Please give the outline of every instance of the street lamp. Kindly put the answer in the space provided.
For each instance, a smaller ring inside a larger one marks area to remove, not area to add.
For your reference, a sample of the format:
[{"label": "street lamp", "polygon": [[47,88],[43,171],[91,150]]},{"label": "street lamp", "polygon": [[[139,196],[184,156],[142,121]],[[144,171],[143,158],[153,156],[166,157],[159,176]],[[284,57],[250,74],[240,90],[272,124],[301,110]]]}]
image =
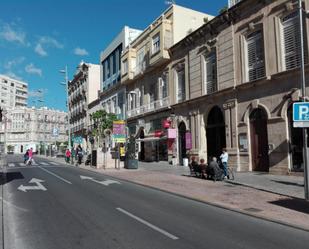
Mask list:
[{"label": "street lamp", "polygon": [[67,113],[67,117],[68,133],[68,148],[71,152],[71,131],[70,127],[69,112],[69,101],[68,96],[69,98],[68,89],[68,77],[67,66],[65,66],[65,68],[66,69],[58,71],[63,74],[64,74],[64,80],[66,81],[59,83],[62,85],[66,87],[66,97]]},{"label": "street lamp", "polygon": [[[305,75],[305,71],[304,50],[304,37],[303,28],[304,30],[303,23],[303,13],[302,0],[298,0],[299,21],[300,35],[300,44],[301,68],[300,72],[301,76],[301,86],[302,98],[302,102],[306,102],[306,94]],[[304,188],[305,198],[308,202],[309,200],[309,161],[308,138],[308,133],[307,128],[303,128],[303,147],[304,175]]]}]

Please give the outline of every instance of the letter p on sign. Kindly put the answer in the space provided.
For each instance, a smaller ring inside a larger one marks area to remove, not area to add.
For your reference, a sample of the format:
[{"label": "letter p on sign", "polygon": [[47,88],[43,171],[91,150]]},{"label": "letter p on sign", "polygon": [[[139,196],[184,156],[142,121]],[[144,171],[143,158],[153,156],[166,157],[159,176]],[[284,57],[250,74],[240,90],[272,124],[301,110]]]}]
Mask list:
[{"label": "letter p on sign", "polygon": [[302,119],[306,119],[307,114],[308,116],[309,110],[308,106],[300,106],[299,109],[299,117]]}]

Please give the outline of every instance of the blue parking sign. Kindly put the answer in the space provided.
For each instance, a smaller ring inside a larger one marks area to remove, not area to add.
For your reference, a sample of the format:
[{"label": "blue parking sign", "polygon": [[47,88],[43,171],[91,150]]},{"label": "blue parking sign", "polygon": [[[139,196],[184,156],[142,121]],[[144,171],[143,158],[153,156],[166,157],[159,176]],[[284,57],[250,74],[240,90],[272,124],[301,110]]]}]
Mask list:
[{"label": "blue parking sign", "polygon": [[293,121],[296,122],[309,122],[309,102],[300,102],[298,103],[294,103],[293,106]]}]

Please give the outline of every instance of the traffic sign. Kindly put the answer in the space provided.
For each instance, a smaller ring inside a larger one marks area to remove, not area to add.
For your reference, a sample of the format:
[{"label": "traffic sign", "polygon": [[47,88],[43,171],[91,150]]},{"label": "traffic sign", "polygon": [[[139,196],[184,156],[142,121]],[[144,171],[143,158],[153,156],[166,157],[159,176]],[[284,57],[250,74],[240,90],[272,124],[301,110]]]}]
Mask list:
[{"label": "traffic sign", "polygon": [[59,129],[55,127],[52,129],[52,136],[54,137],[58,137],[59,135]]},{"label": "traffic sign", "polygon": [[296,129],[296,127],[300,128],[309,127],[309,102],[301,102],[297,103],[293,103],[293,125]]}]

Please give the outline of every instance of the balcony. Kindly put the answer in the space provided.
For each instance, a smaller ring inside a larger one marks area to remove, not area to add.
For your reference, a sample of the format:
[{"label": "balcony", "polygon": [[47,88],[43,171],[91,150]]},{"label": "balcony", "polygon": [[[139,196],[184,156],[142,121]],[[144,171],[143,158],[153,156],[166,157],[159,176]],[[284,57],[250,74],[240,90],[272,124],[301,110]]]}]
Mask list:
[{"label": "balcony", "polygon": [[155,111],[166,108],[169,106],[170,106],[170,101],[169,97],[168,97],[161,99],[147,104],[134,109],[130,110],[127,111],[127,117],[129,118],[145,114],[149,112]]}]

